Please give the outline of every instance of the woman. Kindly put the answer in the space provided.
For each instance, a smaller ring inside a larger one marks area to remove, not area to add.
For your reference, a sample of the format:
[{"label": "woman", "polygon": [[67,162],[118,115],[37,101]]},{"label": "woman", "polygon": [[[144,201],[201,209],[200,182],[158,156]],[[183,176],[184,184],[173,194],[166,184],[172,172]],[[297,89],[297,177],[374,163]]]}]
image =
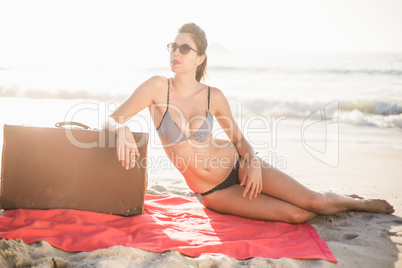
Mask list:
[{"label": "woman", "polygon": [[[291,223],[299,223],[307,221],[319,215],[331,215],[342,211],[351,210],[385,213],[394,213],[393,207],[384,200],[364,199],[356,195],[344,196],[329,192],[321,193],[310,190],[291,177],[263,162],[256,154],[241,132],[233,117],[227,100],[220,90],[200,83],[206,72],[207,56],[206,57],[207,40],[204,31],[192,22],[180,28],[174,42],[168,45],[171,69],[175,74],[173,78],[153,77],[141,84],[132,94],[111,116],[112,120],[107,123],[106,129],[117,133],[117,150],[118,158],[127,169],[133,167],[138,153],[137,146],[129,129],[123,124],[142,109],[148,108],[167,155],[176,167],[183,175],[190,189],[202,195],[204,205],[215,211],[254,219],[280,221]],[[211,134],[214,115],[230,140],[215,140]]]}]

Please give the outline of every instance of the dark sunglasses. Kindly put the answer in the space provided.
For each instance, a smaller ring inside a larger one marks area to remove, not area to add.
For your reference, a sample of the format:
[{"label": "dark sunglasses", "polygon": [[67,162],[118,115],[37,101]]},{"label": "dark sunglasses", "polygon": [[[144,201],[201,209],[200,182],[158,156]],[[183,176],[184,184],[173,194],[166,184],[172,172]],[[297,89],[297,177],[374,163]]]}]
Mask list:
[{"label": "dark sunglasses", "polygon": [[175,52],[177,49],[178,47],[181,54],[186,54],[190,52],[190,50],[192,50],[196,52],[200,55],[202,55],[203,54],[194,49],[189,46],[190,45],[184,44],[179,46],[177,43],[171,43],[167,45],[168,52],[169,51],[171,53]]}]

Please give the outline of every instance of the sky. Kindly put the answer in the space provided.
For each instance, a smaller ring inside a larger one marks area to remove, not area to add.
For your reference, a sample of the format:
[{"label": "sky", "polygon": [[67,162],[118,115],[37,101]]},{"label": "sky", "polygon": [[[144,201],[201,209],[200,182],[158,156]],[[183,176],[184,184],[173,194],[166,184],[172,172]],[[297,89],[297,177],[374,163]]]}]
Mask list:
[{"label": "sky", "polygon": [[156,63],[159,58],[166,56],[166,44],[172,41],[180,25],[187,22],[195,22],[205,30],[209,44],[218,44],[235,53],[250,54],[289,53],[321,53],[372,52],[389,53],[402,52],[402,0],[268,0],[260,1],[212,0],[192,1],[188,0],[104,1],[75,0],[63,1],[10,1],[0,0],[0,67],[15,66],[44,66],[63,65],[67,66],[88,65],[144,65]]}]

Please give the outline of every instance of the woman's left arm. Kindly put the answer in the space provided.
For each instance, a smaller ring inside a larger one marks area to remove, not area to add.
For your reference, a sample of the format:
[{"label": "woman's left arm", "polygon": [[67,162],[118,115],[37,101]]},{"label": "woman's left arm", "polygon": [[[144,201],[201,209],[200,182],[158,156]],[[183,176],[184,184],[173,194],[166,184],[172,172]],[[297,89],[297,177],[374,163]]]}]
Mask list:
[{"label": "woman's left arm", "polygon": [[256,197],[262,190],[262,184],[261,163],[254,150],[247,140],[245,138],[233,117],[228,101],[222,92],[218,89],[214,88],[211,92],[211,106],[218,122],[221,127],[225,132],[228,137],[234,144],[237,148],[239,155],[246,160],[247,168],[245,173],[241,179],[241,186],[246,186],[243,194],[244,198],[249,192],[249,198]]}]

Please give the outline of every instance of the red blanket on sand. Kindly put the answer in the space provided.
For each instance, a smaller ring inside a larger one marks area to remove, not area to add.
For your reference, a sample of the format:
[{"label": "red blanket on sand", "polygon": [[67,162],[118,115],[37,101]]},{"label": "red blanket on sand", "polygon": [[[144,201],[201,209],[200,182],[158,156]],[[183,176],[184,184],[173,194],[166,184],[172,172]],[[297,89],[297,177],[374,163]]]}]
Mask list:
[{"label": "red blanket on sand", "polygon": [[189,198],[174,196],[146,196],[145,207],[145,214],[132,217],[123,217],[92,212],[63,209],[45,210],[32,210],[20,209],[6,211],[4,216],[0,218],[0,237],[11,239],[20,239],[28,244],[36,241],[45,240],[55,247],[68,251],[89,251],[119,245],[157,252],[176,250],[186,255],[195,257],[204,253],[211,254],[223,254],[238,259],[245,259],[253,257],[272,258],[280,258],[323,259],[333,262],[337,262],[327,245],[318,235],[314,228],[308,223],[294,225],[277,222],[260,221],[241,218],[236,216],[224,215],[211,211],[200,204],[196,198]]}]

